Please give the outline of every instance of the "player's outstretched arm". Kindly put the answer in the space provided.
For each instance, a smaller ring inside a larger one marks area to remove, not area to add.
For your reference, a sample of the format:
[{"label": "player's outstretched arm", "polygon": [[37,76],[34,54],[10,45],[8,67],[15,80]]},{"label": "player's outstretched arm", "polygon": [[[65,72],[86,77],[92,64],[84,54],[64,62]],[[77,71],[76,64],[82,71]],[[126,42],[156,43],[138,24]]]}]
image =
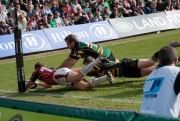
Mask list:
[{"label": "player's outstretched arm", "polygon": [[69,57],[65,60],[64,61],[57,69],[65,67],[70,68],[71,68],[75,65],[74,64],[79,60],[73,59],[70,57]]},{"label": "player's outstretched arm", "polygon": [[53,85],[49,85],[43,82],[39,82],[37,81],[34,83],[44,88],[51,88],[52,86]]},{"label": "player's outstretched arm", "polygon": [[34,82],[30,80],[31,81],[27,81],[26,85],[25,83],[26,90],[30,89],[32,87],[34,83]]}]

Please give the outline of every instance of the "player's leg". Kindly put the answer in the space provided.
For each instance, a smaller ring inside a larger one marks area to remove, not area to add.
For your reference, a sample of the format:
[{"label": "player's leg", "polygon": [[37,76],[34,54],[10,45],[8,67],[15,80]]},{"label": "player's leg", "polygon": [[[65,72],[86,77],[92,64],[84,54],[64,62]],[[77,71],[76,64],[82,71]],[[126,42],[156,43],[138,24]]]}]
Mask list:
[{"label": "player's leg", "polygon": [[92,85],[88,82],[81,81],[77,82],[74,82],[72,86],[74,88],[72,89],[83,90],[88,90],[92,88]]},{"label": "player's leg", "polygon": [[155,66],[153,66],[146,68],[142,68],[141,71],[141,75],[142,77],[150,74],[155,68]]},{"label": "player's leg", "polygon": [[80,75],[81,73],[83,77],[84,76],[97,64],[105,62],[108,63],[108,60],[103,56],[99,56],[98,58],[93,61],[89,64],[85,66],[84,66],[80,72]]},{"label": "player's leg", "polygon": [[156,52],[155,52],[153,56],[152,55],[151,59],[140,59],[138,63],[138,68],[140,69],[149,67],[154,65],[157,61],[158,57],[158,53],[160,51],[158,51]]},{"label": "player's leg", "polygon": [[[71,82],[72,83],[81,81],[84,76],[81,76],[83,75],[72,71],[70,71],[67,76],[67,82]],[[95,81],[99,80],[98,83],[100,80],[100,83],[102,78],[102,81],[107,80],[111,83],[115,83],[115,80],[111,72],[106,73],[103,77],[93,79],[92,81],[91,79],[92,83]]]},{"label": "player's leg", "polygon": [[105,75],[98,78],[91,79],[89,82],[86,82],[82,81],[82,80],[78,82],[74,82],[73,84],[73,88],[75,89],[86,90],[99,86],[101,82],[102,83],[104,81],[109,80],[107,81],[112,81],[113,80],[114,81],[115,80],[111,73],[109,73]]},{"label": "player's leg", "polygon": [[149,67],[154,65],[155,63],[156,62],[152,59],[139,59],[138,64],[137,62],[137,67],[140,69]]}]

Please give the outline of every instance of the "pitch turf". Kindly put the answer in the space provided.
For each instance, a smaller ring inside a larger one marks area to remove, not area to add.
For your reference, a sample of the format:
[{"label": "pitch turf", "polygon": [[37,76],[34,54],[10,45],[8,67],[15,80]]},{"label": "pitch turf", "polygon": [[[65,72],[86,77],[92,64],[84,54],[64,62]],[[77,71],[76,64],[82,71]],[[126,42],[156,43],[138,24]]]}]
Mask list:
[{"label": "pitch turf", "polygon": [[27,111],[18,110],[6,108],[0,107],[0,121],[15,121],[16,118],[16,121],[87,121],[89,120],[74,118],[59,116],[44,114],[40,113],[36,113]]},{"label": "pitch turf", "polygon": [[[146,77],[139,78],[133,79],[135,78],[116,78],[116,84],[109,84],[109,82],[104,82],[98,87],[88,91],[81,91],[73,90],[67,87],[59,86],[54,86],[53,88],[44,90],[39,87],[35,90],[30,91],[27,93],[21,94],[17,93],[17,88],[16,65],[15,58],[10,58],[12,59],[1,60],[0,67],[1,65],[0,72],[0,96],[3,96],[11,98],[16,98],[26,100],[45,102],[59,104],[63,104],[71,106],[75,106],[95,108],[106,109],[111,109],[132,110],[139,111],[141,103],[142,93],[142,88]],[[158,34],[154,33],[150,34],[133,37],[121,39],[118,40],[105,42],[99,44],[106,46],[112,50],[114,54],[118,59],[125,58],[151,58],[151,56],[163,46],[168,45],[172,41],[180,41],[180,34],[179,30],[172,30],[170,31],[162,32]],[[41,61],[45,63],[47,67],[51,66],[56,67],[61,64],[63,60],[67,57],[70,51],[66,49],[67,50],[61,50],[26,56],[24,56],[24,61],[25,77],[28,81],[30,77],[33,70],[33,67],[36,62]],[[73,67],[82,67],[82,59]],[[175,49],[180,53],[180,47]]]}]

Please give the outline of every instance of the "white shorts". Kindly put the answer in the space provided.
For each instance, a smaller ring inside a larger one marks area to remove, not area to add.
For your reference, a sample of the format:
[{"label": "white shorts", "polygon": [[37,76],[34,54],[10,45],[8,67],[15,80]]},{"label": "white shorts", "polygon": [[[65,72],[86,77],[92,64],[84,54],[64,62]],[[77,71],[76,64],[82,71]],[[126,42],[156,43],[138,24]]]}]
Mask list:
[{"label": "white shorts", "polygon": [[67,79],[66,81],[69,72],[72,71],[68,68],[61,68],[57,70],[56,71],[53,76],[54,81],[58,84],[64,86],[71,86],[71,83],[67,82]]}]

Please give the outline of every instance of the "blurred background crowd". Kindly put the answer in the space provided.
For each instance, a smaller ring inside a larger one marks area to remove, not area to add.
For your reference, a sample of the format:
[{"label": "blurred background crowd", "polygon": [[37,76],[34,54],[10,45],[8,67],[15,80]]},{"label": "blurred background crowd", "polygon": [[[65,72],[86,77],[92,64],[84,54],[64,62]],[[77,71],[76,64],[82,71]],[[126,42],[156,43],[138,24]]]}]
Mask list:
[{"label": "blurred background crowd", "polygon": [[136,16],[154,13],[168,11],[176,10],[180,9],[180,0],[0,0],[0,35],[12,34],[14,32],[15,20],[15,7],[17,11],[18,25],[19,29],[23,32],[27,31],[31,31],[43,29],[48,28],[53,28],[83,24],[112,19],[126,17]]}]

